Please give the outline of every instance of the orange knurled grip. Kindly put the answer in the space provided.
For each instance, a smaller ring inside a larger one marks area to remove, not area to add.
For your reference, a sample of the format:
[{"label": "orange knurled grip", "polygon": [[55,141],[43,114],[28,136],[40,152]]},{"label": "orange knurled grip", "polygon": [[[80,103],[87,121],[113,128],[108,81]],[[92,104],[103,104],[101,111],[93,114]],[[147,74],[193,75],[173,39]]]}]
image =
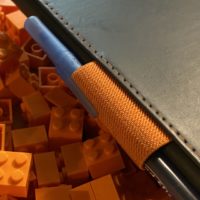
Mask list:
[{"label": "orange knurled grip", "polygon": [[128,95],[113,78],[102,69],[102,67],[95,62],[91,62],[81,67],[72,74],[73,79],[83,92],[90,101],[96,110],[98,114],[98,119],[111,133],[121,146],[138,166],[139,168],[143,169],[143,165],[146,160],[151,154],[162,146],[166,144],[170,141],[169,137],[165,135],[163,131],[153,119],[138,104],[135,100],[130,98]]}]

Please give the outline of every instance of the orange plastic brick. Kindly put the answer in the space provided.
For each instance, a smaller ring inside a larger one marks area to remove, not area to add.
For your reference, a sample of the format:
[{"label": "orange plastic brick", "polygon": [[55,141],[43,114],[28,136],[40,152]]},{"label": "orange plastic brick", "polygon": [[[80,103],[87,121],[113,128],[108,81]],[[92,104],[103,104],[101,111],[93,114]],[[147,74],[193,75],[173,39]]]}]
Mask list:
[{"label": "orange plastic brick", "polygon": [[5,124],[0,124],[0,151],[5,150]]},{"label": "orange plastic brick", "polygon": [[14,73],[9,74],[8,78],[6,80],[6,85],[9,89],[16,97],[21,98],[24,96],[30,95],[31,94],[36,91],[36,90],[38,87],[38,78],[36,74],[30,73],[29,69],[26,64],[21,64],[18,69],[13,72]]},{"label": "orange plastic brick", "polygon": [[49,121],[50,113],[50,109],[47,103],[43,97],[40,92],[35,92],[30,95],[22,97],[23,104],[22,102],[21,107],[22,110],[25,114],[28,121],[30,125],[34,126],[35,125],[47,124]]},{"label": "orange plastic brick", "polygon": [[111,175],[108,175],[97,179],[90,182],[90,184],[94,193],[95,197],[96,200],[120,200],[118,193],[116,189],[112,178]]},{"label": "orange plastic brick", "polygon": [[39,126],[27,128],[13,130],[12,133],[13,143],[15,151],[30,152],[36,153],[39,152],[43,152],[47,150],[48,148],[48,140],[46,130],[44,125],[40,125],[42,126]]},{"label": "orange plastic brick", "polygon": [[39,187],[50,186],[55,186],[60,184],[61,182],[61,180],[57,165],[55,154],[54,152],[46,152],[44,153],[34,154],[34,161],[37,178],[38,184]]},{"label": "orange plastic brick", "polygon": [[66,173],[67,179],[68,180],[70,184],[80,184],[89,179],[89,175],[88,168],[85,161],[83,154],[82,143],[72,143],[74,144],[69,144],[61,147],[61,152],[64,162],[65,165],[64,169]]},{"label": "orange plastic brick", "polygon": [[5,31],[5,12],[4,14],[3,9],[0,5],[0,31]]},{"label": "orange plastic brick", "polygon": [[21,50],[8,38],[7,34],[0,32],[0,74],[2,79],[4,80],[6,76],[6,73],[10,73],[16,69],[18,65],[18,58],[21,54]]},{"label": "orange plastic brick", "polygon": [[[70,196],[72,200],[92,200],[96,200],[95,196],[90,183],[86,183],[84,184],[83,184],[77,187],[73,188],[70,192]],[[82,196],[79,195],[83,194],[83,195],[83,199],[81,198]]]},{"label": "orange plastic brick", "polygon": [[13,118],[12,107],[12,103],[11,99],[0,99],[0,123],[11,124],[13,123]]},{"label": "orange plastic brick", "polygon": [[6,0],[8,1],[4,0],[1,0],[0,3],[0,30],[4,31],[6,30],[5,23],[5,15],[12,12],[16,11],[18,9],[15,5],[11,0],[10,1]]},{"label": "orange plastic brick", "polygon": [[1,6],[5,7],[4,6],[12,7],[16,7],[14,3],[10,0],[1,0],[0,5]]},{"label": "orange plastic brick", "polygon": [[26,43],[24,44],[23,48],[24,52],[28,55],[30,62],[30,67],[33,68],[38,68],[40,66],[47,66],[51,65],[51,63],[48,57],[37,43],[32,39],[28,39]]},{"label": "orange plastic brick", "polygon": [[50,91],[51,90],[56,87],[60,87],[64,84],[62,80],[60,78],[56,72],[56,68],[54,67],[40,67],[38,68],[39,80],[39,88],[42,93],[46,93]]},{"label": "orange plastic brick", "polygon": [[70,108],[75,107],[76,104],[77,106],[78,100],[66,93],[64,89],[60,88],[56,87],[58,88],[54,88],[50,91],[46,93],[44,97],[46,97],[44,98],[55,106],[60,107],[66,107]]},{"label": "orange plastic brick", "polygon": [[18,197],[25,197],[27,196],[29,181],[29,174],[31,166],[31,159],[32,155],[28,153],[11,152],[5,151],[0,151],[0,194],[4,194],[11,195]]},{"label": "orange plastic brick", "polygon": [[0,98],[12,98],[13,96],[13,95],[10,91],[5,85],[3,82],[3,81],[0,76]]},{"label": "orange plastic brick", "polygon": [[10,0],[11,1],[6,0],[8,1],[4,0],[1,0],[0,3],[0,7],[1,7],[3,12],[6,14],[13,12],[18,10],[18,9],[14,3]]},{"label": "orange plastic brick", "polygon": [[85,191],[70,191],[70,196],[71,200],[91,200],[91,198],[89,194],[89,192]]},{"label": "orange plastic brick", "polygon": [[[111,175],[109,175],[99,178],[87,183],[74,188],[70,191],[70,195],[72,199],[73,200],[82,200],[80,194],[81,196],[81,192],[84,195],[85,199],[83,198],[85,200],[120,200],[118,193],[116,189],[112,178]],[[77,195],[77,199],[75,198]],[[88,197],[89,195],[89,199]]]},{"label": "orange plastic brick", "polygon": [[7,33],[9,36],[16,44],[21,45],[28,39],[28,34],[24,28],[24,23],[26,19],[26,17],[20,10],[16,10],[18,11],[12,12],[6,15],[6,20],[5,24],[6,24]]},{"label": "orange plastic brick", "polygon": [[71,188],[71,186],[65,185],[61,185],[56,187],[42,188],[36,189],[35,192],[36,200],[71,200],[69,196],[69,191]]},{"label": "orange plastic brick", "polygon": [[62,108],[56,108],[56,107],[52,109],[48,135],[49,137],[49,142],[52,148],[55,148],[61,146],[59,145],[63,145],[75,142],[82,142],[83,125],[84,111],[80,109],[75,108],[67,111]]},{"label": "orange plastic brick", "polygon": [[107,134],[103,134],[93,139],[86,140],[84,143],[84,154],[89,170],[90,173],[93,179],[108,174],[113,173],[119,170],[124,168],[124,164],[120,153],[116,143],[115,142],[111,135]]},{"label": "orange plastic brick", "polygon": [[0,200],[17,200],[17,198],[11,197],[13,196],[5,195],[1,195],[0,198]]}]

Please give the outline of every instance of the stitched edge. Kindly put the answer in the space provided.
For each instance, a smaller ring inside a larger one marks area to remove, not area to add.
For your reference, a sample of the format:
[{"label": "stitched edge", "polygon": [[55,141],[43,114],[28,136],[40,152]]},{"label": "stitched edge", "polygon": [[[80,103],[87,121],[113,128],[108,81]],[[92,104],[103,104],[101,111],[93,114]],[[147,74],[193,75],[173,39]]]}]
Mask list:
[{"label": "stitched edge", "polygon": [[159,110],[152,104],[148,101],[142,93],[133,86],[133,84],[128,81],[114,66],[114,65],[101,55],[98,55],[98,51],[78,32],[77,32],[71,24],[66,20],[64,16],[60,15],[59,11],[57,10],[52,6],[51,6],[49,1],[47,0],[42,0],[49,11],[56,16],[59,21],[73,33],[79,40],[85,46],[93,53],[104,63],[108,66],[119,79],[121,81],[130,89],[137,98],[143,102],[145,106],[151,110],[155,116],[156,116],[162,121],[166,128],[172,131],[191,151],[200,159],[200,153],[195,149],[197,148],[193,147],[178,129],[175,128],[173,124],[169,122]]}]

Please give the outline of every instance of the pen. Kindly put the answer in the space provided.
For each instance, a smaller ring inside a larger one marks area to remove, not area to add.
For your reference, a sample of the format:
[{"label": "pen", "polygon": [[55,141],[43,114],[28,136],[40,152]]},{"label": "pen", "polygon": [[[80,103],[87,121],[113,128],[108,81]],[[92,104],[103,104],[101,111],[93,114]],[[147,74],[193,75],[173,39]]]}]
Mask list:
[{"label": "pen", "polygon": [[179,154],[176,155],[183,157],[183,161],[190,169],[195,168],[197,173],[196,177],[199,178],[200,175],[198,166],[197,168],[189,158],[187,158],[184,152],[177,150],[179,147],[174,143],[169,143],[170,139],[164,134],[162,129],[156,125],[149,115],[141,110],[140,106],[136,103],[132,101],[130,97],[120,88],[119,84],[110,77],[98,63],[94,62],[89,63],[83,66],[72,52],[65,47],[48,29],[37,17],[31,16],[33,17],[28,18],[25,24],[25,28],[30,34],[40,45],[48,55],[55,65],[58,73],[72,91],[82,103],[89,113],[100,121],[110,131],[113,136],[132,159],[140,168],[144,167],[165,186],[168,191],[175,199],[186,200],[195,200],[200,199],[199,187],[198,184],[194,184],[195,181],[188,174],[181,170],[182,168],[178,165],[169,152],[175,148]]}]

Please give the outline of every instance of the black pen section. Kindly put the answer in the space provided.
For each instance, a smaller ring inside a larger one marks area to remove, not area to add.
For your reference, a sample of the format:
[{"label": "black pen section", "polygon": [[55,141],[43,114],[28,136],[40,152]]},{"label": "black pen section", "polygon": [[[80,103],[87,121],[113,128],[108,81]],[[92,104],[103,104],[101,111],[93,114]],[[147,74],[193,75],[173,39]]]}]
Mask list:
[{"label": "black pen section", "polygon": [[152,155],[146,162],[145,167],[166,189],[173,197],[174,199],[179,200],[200,200],[200,168],[187,156],[183,150],[178,147],[173,141],[172,143],[166,145]]}]

